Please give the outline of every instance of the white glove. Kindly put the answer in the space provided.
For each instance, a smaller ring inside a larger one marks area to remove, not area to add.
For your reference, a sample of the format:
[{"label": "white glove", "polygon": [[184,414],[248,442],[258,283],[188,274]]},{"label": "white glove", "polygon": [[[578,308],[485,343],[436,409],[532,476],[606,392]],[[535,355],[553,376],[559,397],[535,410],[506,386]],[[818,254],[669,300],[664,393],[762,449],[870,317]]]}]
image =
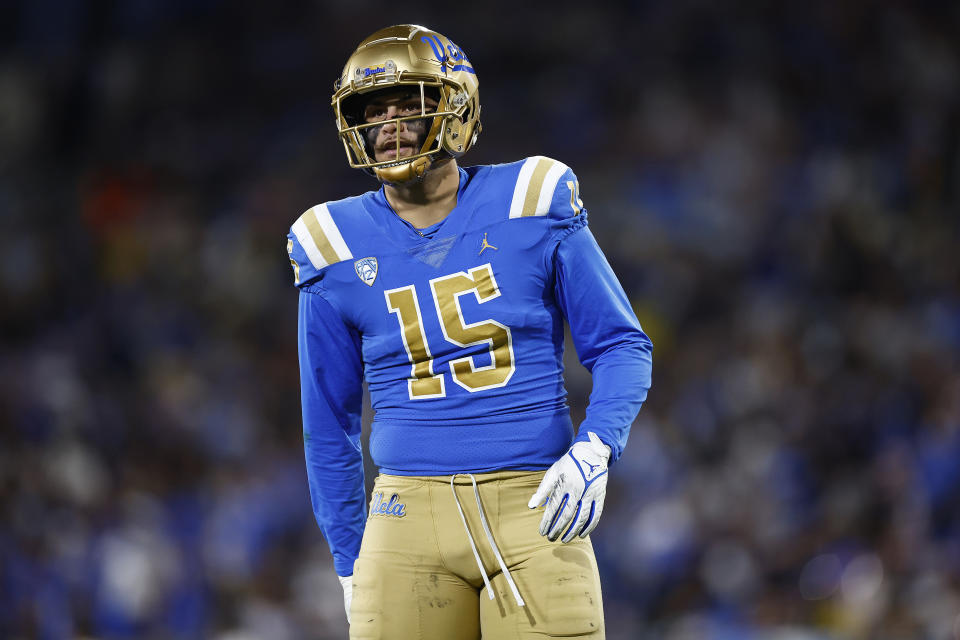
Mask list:
[{"label": "white glove", "polygon": [[340,582],[344,592],[344,603],[348,624],[350,623],[350,610],[352,598],[352,576],[337,576]]},{"label": "white glove", "polygon": [[531,509],[539,506],[549,497],[538,532],[553,542],[566,530],[561,542],[566,543],[578,535],[583,539],[595,528],[602,512],[605,496],[610,449],[592,432],[588,432],[589,442],[576,442],[547,472],[528,504]]}]

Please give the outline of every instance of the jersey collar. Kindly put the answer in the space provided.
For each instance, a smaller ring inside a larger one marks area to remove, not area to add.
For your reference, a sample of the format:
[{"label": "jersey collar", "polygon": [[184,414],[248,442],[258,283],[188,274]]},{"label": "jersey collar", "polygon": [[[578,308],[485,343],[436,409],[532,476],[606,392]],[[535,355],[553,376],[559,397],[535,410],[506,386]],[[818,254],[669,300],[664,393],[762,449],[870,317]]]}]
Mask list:
[{"label": "jersey collar", "polygon": [[473,208],[468,201],[472,175],[462,167],[458,167],[459,179],[457,204],[443,220],[424,229],[417,229],[411,224],[397,215],[387,200],[383,186],[375,192],[371,192],[372,196],[365,204],[376,225],[396,244],[403,248],[413,248],[435,241],[444,240],[460,233],[466,223],[472,215]]}]

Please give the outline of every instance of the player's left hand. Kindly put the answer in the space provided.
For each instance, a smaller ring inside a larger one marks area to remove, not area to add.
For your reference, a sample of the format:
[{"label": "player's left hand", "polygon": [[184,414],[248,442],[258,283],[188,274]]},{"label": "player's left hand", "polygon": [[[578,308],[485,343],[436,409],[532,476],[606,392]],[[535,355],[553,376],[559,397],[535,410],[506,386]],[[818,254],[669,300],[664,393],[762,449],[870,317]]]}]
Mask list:
[{"label": "player's left hand", "polygon": [[607,480],[608,462],[611,450],[592,432],[588,432],[589,442],[577,442],[548,470],[536,491],[528,503],[529,508],[535,508],[547,501],[545,510],[538,532],[553,542],[566,530],[561,542],[566,543],[578,535],[583,539],[596,527],[603,509]]}]

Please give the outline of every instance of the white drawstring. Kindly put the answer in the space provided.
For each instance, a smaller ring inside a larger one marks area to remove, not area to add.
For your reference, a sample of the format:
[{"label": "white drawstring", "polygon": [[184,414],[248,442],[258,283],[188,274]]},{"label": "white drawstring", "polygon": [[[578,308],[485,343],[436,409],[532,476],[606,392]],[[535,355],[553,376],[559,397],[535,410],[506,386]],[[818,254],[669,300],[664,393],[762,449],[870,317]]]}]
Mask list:
[{"label": "white drawstring", "polygon": [[494,600],[494,593],[479,555],[471,533],[468,526],[455,489],[454,482],[457,475],[467,475],[471,480],[474,491],[481,522],[490,545],[519,607],[526,606],[493,538],[492,534],[489,528],[481,502],[476,480],[472,474],[466,474],[455,474],[451,477],[450,486],[473,553],[487,589],[490,600]]}]

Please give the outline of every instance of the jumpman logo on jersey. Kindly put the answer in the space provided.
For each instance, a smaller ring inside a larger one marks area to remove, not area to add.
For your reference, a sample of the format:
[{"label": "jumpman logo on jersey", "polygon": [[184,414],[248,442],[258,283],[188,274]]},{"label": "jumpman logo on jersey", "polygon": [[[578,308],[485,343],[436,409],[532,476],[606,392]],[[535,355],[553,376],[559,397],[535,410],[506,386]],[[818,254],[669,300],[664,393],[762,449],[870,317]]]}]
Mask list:
[{"label": "jumpman logo on jersey", "polygon": [[480,251],[477,255],[481,255],[484,250],[490,248],[488,249],[498,250],[498,248],[490,244],[487,239],[487,234],[485,231],[482,241],[482,245]]}]

